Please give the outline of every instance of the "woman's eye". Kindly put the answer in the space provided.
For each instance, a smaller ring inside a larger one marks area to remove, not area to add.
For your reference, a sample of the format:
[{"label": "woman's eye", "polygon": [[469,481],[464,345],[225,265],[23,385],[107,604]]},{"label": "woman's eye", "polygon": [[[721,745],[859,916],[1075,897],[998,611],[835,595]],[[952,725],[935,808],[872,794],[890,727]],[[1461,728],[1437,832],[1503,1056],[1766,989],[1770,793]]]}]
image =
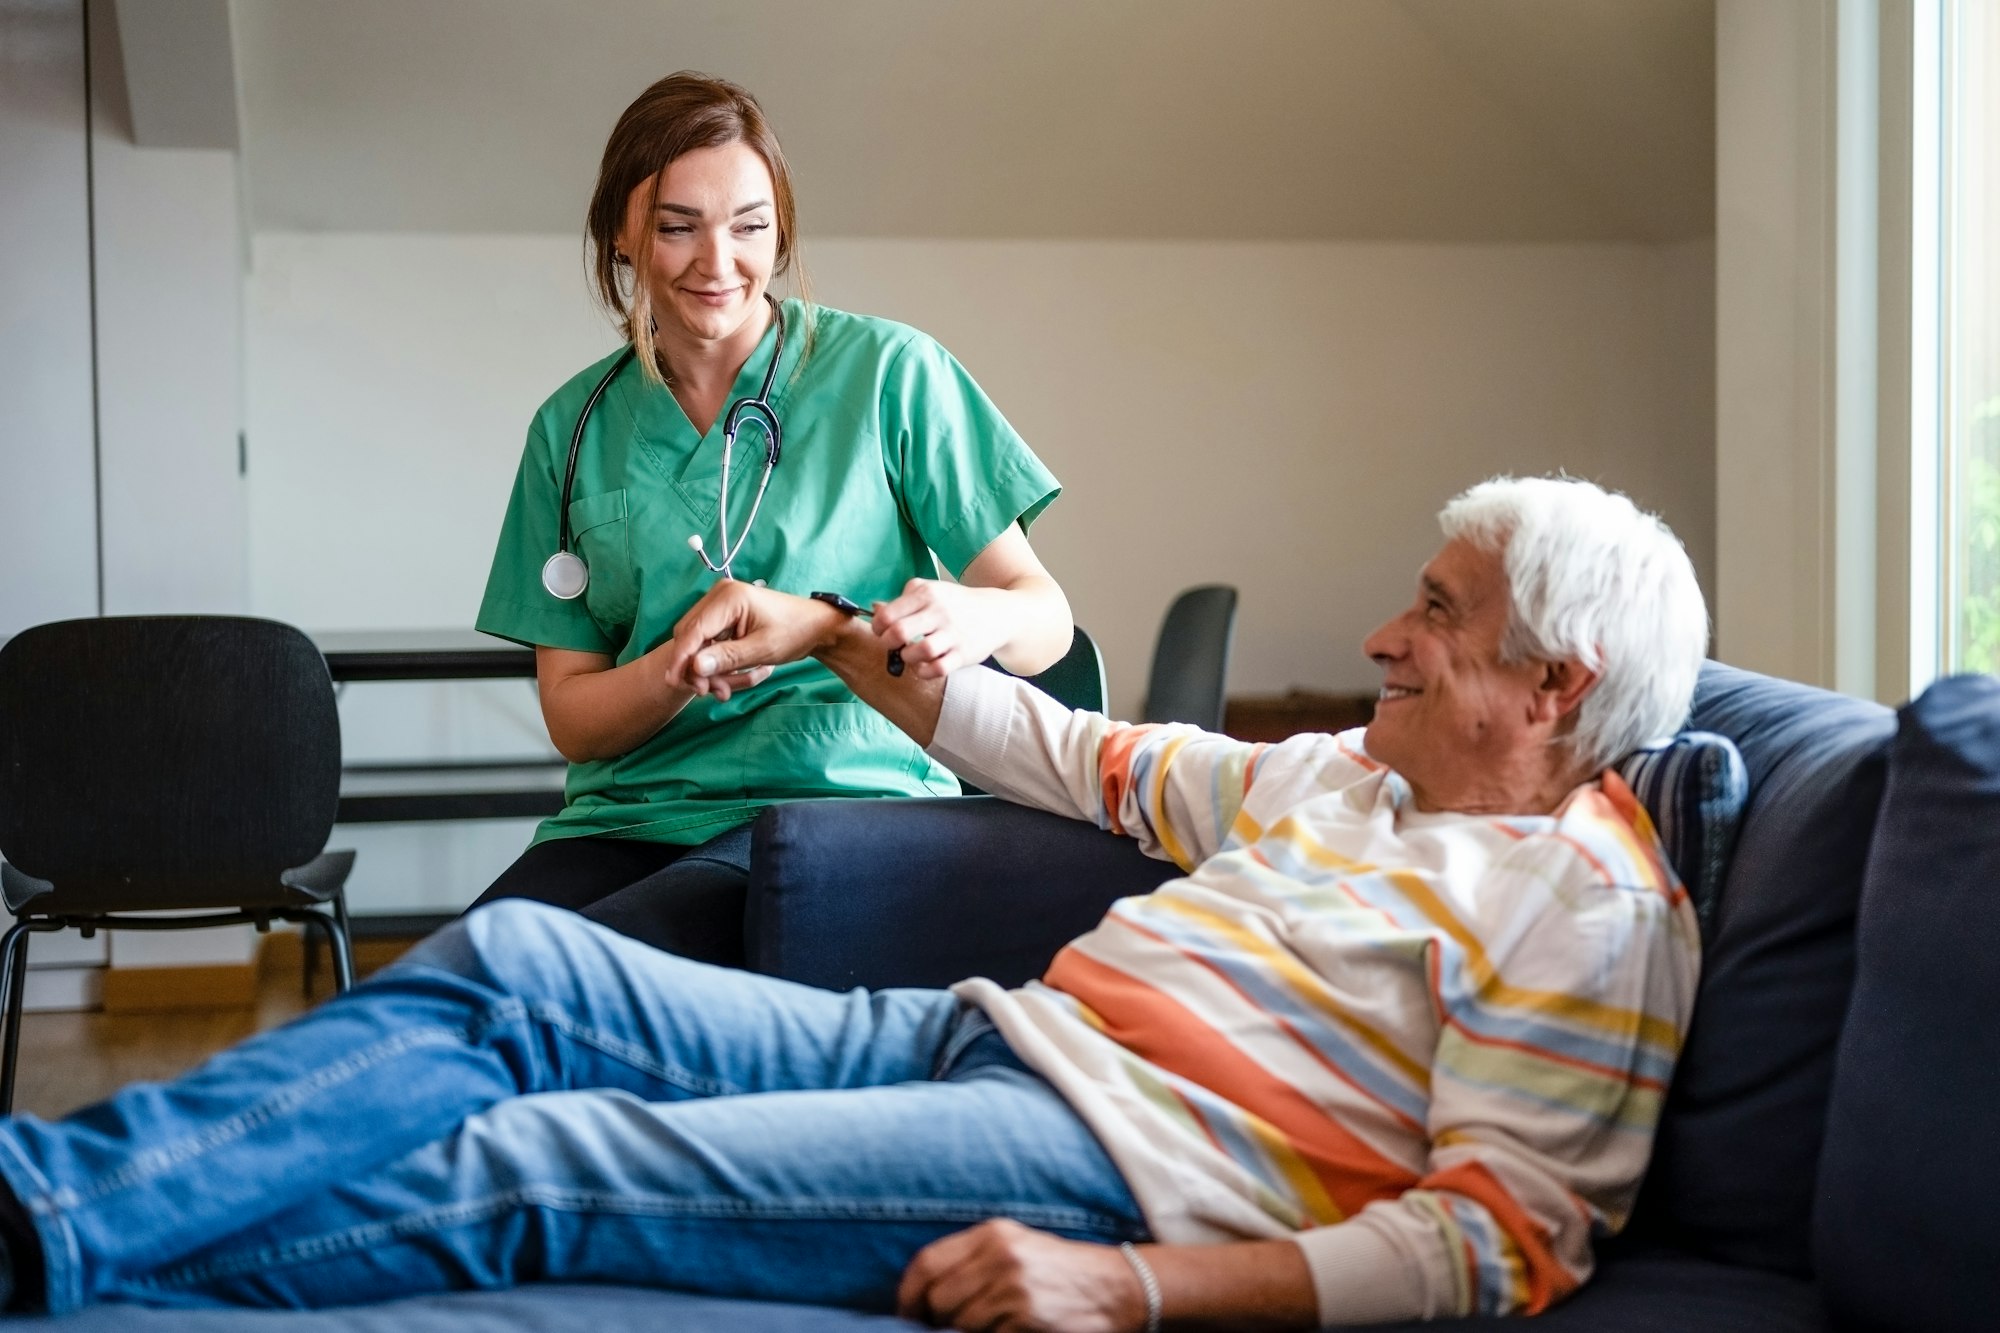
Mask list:
[{"label": "woman's eye", "polygon": [[769,223],[759,222],[742,224],[737,230],[745,234],[753,234],[768,229]]},{"label": "woman's eye", "polygon": [[666,235],[683,235],[689,233],[692,228],[679,224],[662,224],[658,229],[659,234]]}]

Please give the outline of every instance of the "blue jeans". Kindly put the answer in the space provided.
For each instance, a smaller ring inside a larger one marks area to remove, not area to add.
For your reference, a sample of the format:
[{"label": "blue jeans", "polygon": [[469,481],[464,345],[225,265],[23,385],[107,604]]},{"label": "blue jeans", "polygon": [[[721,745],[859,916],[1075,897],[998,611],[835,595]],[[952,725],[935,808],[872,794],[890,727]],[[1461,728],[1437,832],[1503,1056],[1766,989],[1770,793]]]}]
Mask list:
[{"label": "blue jeans", "polygon": [[55,1124],[23,1116],[0,1121],[0,1175],[29,1209],[45,1248],[51,1313],[111,1299],[181,1307],[233,1303],[306,1308],[535,1280],[601,1281],[887,1310],[908,1259],[933,1239],[998,1215],[1075,1238],[1108,1242],[1144,1238],[1144,1222],[1121,1178],[1086,1126],[1044,1080],[1025,1069],[979,1012],[941,991],[829,992],[680,959],[543,904],[505,900],[448,926],[374,979],[288,1025],[227,1051],[170,1085],[138,1085]]}]

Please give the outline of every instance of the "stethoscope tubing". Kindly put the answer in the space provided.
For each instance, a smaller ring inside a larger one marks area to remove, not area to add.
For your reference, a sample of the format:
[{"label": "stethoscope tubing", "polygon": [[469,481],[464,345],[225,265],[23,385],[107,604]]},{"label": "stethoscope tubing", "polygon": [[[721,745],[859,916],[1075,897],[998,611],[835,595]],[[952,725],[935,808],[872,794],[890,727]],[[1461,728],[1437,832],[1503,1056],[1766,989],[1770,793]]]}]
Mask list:
[{"label": "stethoscope tubing", "polygon": [[[732,578],[731,567],[753,527],[781,451],[781,426],[769,400],[783,353],[786,332],[785,319],[781,304],[766,292],[765,299],[772,307],[776,328],[774,350],[757,395],[733,402],[724,418],[723,454],[718,499],[718,520],[722,545],[722,560],[712,561],[695,536],[690,543],[708,570]],[[570,509],[581,445],[590,416],[609,385],[635,356],[637,349],[628,345],[594,386],[576,420],[569,447],[560,501],[558,550],[544,566],[543,585],[552,595],[565,600],[580,596],[588,581],[588,569],[573,551]],[[746,419],[755,423],[766,436],[766,455],[762,478],[742,530],[732,545],[728,519],[730,469],[736,436]],[[575,592],[559,591],[574,580]]]}]

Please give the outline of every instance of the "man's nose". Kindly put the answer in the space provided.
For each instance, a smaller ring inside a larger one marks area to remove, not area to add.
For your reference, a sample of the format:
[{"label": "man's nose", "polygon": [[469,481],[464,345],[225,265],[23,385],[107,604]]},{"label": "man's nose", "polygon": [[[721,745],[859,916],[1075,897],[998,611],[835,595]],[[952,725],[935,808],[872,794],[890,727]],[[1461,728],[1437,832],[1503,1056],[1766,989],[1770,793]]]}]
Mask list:
[{"label": "man's nose", "polygon": [[1398,620],[1392,620],[1379,627],[1364,639],[1363,653],[1376,663],[1385,665],[1403,656],[1404,638],[1398,631]]}]

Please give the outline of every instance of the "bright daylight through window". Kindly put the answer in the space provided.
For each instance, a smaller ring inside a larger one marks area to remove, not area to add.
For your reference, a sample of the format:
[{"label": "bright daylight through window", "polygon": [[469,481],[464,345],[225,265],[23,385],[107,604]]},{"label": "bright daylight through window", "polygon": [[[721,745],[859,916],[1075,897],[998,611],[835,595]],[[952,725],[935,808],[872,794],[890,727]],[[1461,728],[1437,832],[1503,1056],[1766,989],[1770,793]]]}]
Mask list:
[{"label": "bright daylight through window", "polygon": [[1947,659],[1952,669],[2000,673],[2000,2],[1961,0],[1947,7],[1945,36],[1944,387],[1943,408],[1947,521],[1943,567],[1947,614]]}]

